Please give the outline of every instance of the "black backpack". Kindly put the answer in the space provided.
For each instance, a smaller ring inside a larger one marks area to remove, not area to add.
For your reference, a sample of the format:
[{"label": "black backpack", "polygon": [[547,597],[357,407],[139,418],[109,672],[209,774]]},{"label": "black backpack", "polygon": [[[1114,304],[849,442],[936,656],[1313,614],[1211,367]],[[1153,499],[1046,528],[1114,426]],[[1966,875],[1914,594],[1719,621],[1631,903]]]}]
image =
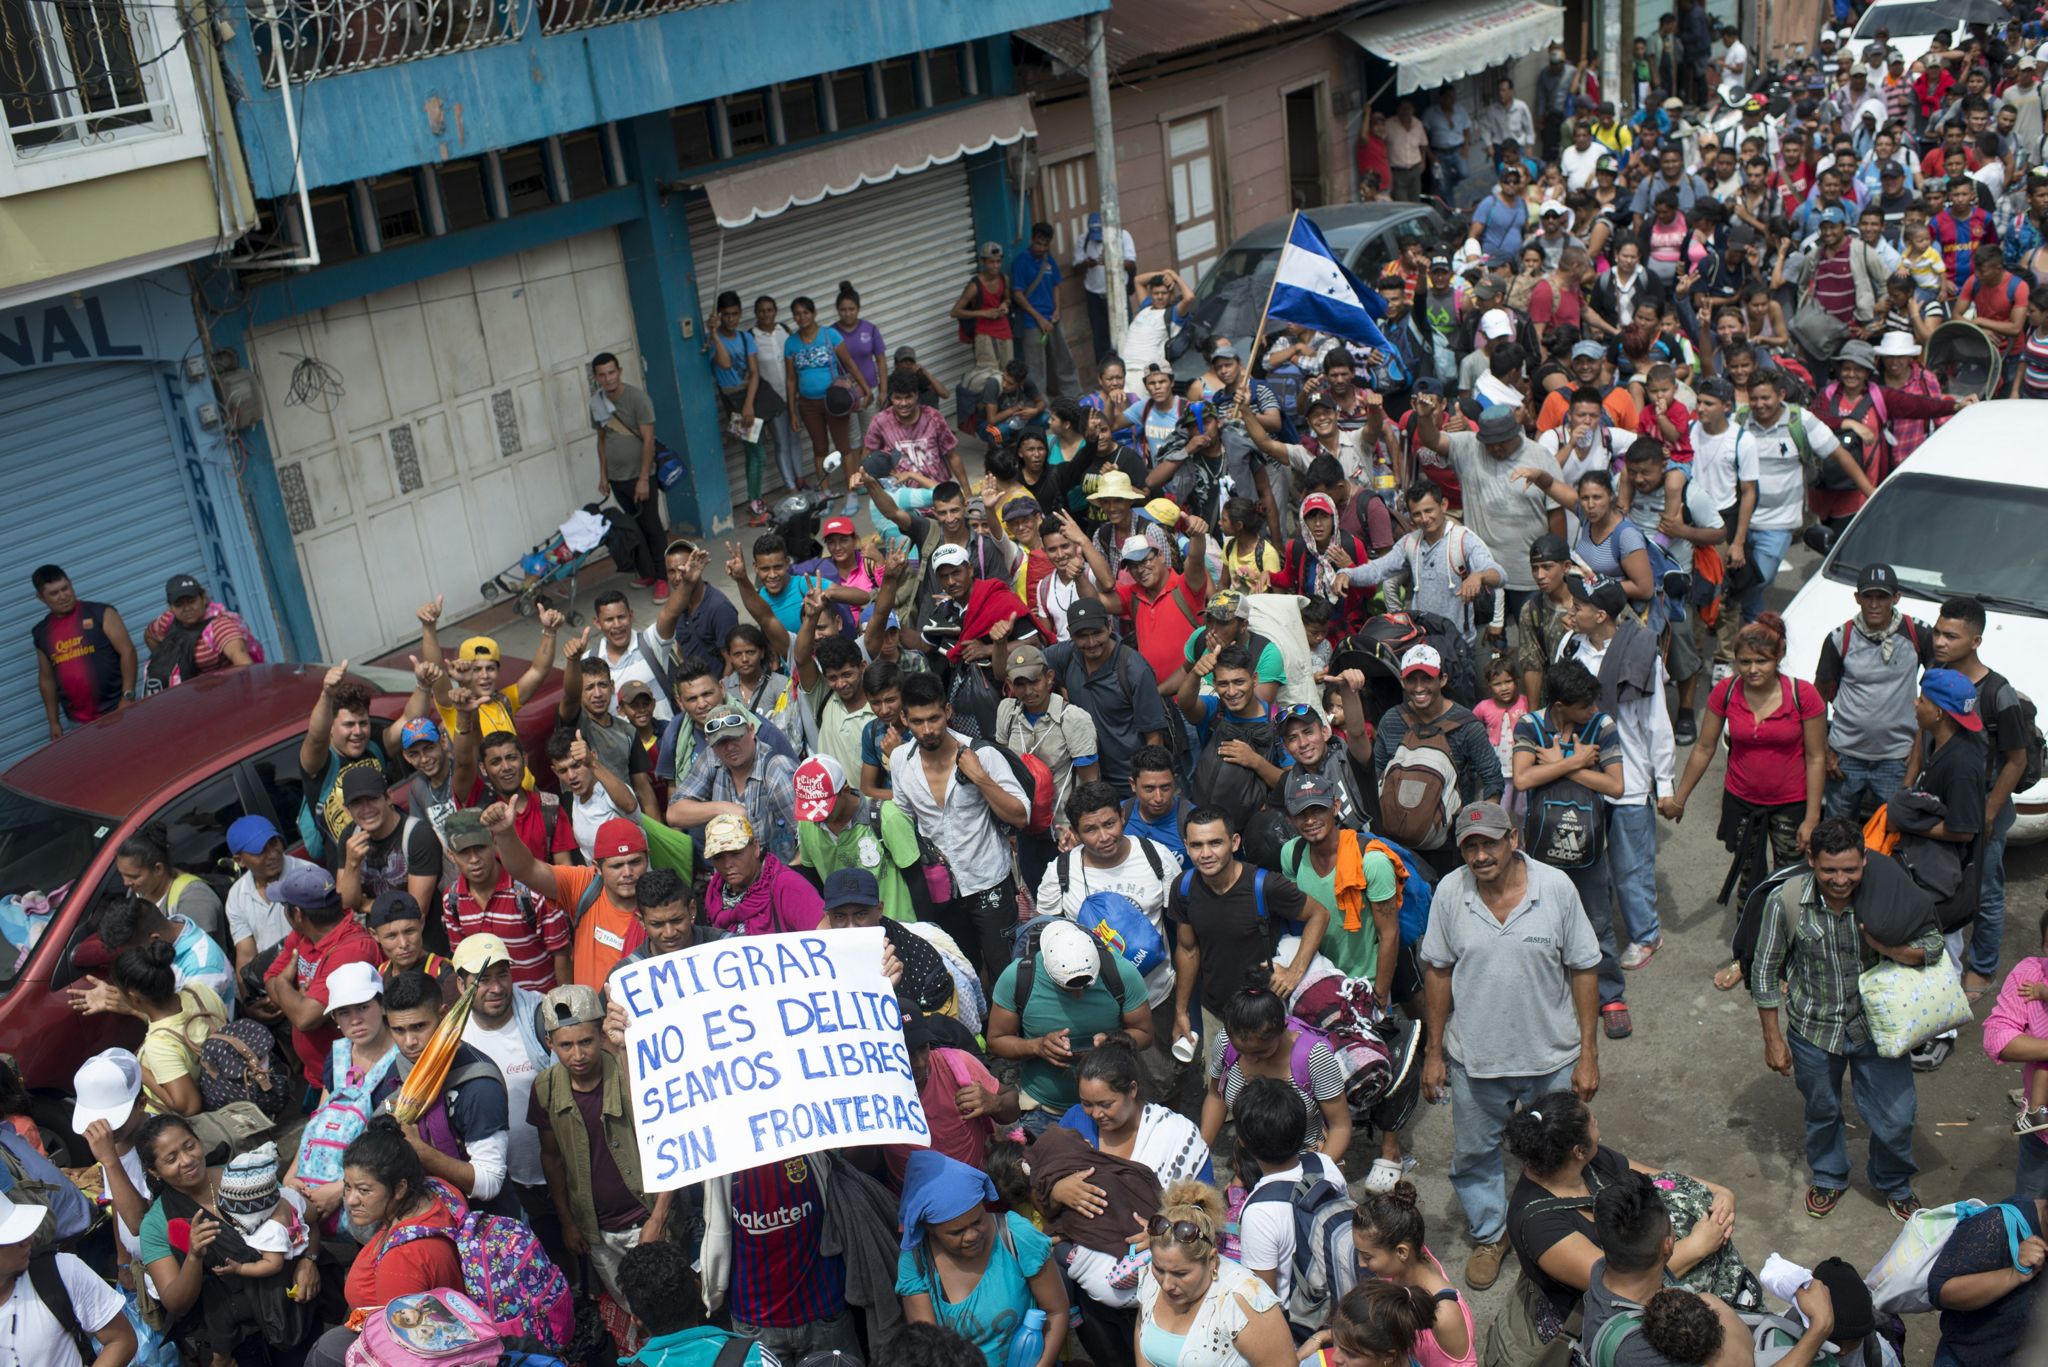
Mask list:
[{"label": "black backpack", "polygon": [[1269,758],[1280,751],[1278,730],[1268,714],[1255,719],[1233,719],[1219,709],[1211,724],[1210,735],[1194,767],[1190,791],[1200,794],[1204,803],[1219,808],[1230,817],[1233,829],[1242,831],[1253,816],[1268,806],[1272,792],[1254,770],[1220,759],[1220,744],[1233,739],[1242,741]]},{"label": "black backpack", "polygon": [[90,1337],[79,1321],[68,1288],[64,1285],[55,1252],[45,1251],[31,1256],[28,1269],[30,1287],[37,1298],[57,1322],[61,1332],[68,1338],[78,1353],[81,1364],[93,1363],[97,1355]]},{"label": "black backpack", "polygon": [[[1524,819],[1524,843],[1527,854],[1543,863],[1562,870],[1581,870],[1594,866],[1604,854],[1604,798],[1573,778],[1561,778],[1527,794],[1527,809]],[[1577,745],[1593,745],[1606,716],[1596,712],[1571,740]],[[1540,711],[1527,717],[1539,745],[1548,746],[1556,739]]]}]

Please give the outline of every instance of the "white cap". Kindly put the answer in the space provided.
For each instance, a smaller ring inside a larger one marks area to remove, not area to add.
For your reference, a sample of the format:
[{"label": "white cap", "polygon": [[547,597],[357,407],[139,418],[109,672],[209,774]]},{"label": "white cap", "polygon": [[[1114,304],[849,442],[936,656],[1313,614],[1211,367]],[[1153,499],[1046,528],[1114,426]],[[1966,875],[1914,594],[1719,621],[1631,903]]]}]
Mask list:
[{"label": "white cap", "polygon": [[1073,921],[1059,920],[1046,925],[1040,936],[1039,953],[1045,971],[1061,988],[1089,984],[1098,976],[1100,963],[1095,937]]},{"label": "white cap", "polygon": [[119,1129],[130,1118],[142,1084],[141,1068],[135,1055],[127,1049],[113,1048],[94,1055],[81,1065],[74,1077],[75,1100],[72,1130],[81,1134],[94,1120],[105,1120],[112,1129]]},{"label": "white cap", "polygon": [[1875,354],[1882,357],[1896,356],[1901,357],[1917,357],[1921,355],[1921,346],[1911,335],[1905,332],[1896,330],[1885,332],[1875,347]]},{"label": "white cap", "polygon": [[969,556],[965,547],[948,543],[940,546],[931,554],[931,566],[935,568],[957,565],[966,566],[969,562]]},{"label": "white cap", "polygon": [[1155,548],[1145,535],[1134,533],[1123,541],[1120,548],[1120,557],[1123,562],[1134,563],[1142,561],[1153,552]]},{"label": "white cap", "polygon": [[1545,201],[1539,210],[1539,217],[1568,216],[1570,212],[1569,208],[1562,202],[1554,199]]},{"label": "white cap", "polygon": [[1442,661],[1440,653],[1433,647],[1424,644],[1414,646],[1404,653],[1400,661],[1400,673],[1404,677],[1413,672],[1423,672],[1435,677],[1440,677],[1442,672]]},{"label": "white cap", "polygon": [[50,1212],[44,1207],[13,1202],[0,1196],[0,1246],[9,1246],[26,1242],[32,1239]]},{"label": "white cap", "polygon": [[1479,327],[1481,334],[1488,339],[1497,340],[1513,337],[1514,333],[1514,324],[1511,316],[1505,309],[1491,309],[1482,315]]},{"label": "white cap", "polygon": [[329,1014],[343,1007],[363,1004],[381,997],[382,981],[375,968],[368,963],[357,961],[339,966],[330,973],[326,981],[328,1001],[327,1010]]}]

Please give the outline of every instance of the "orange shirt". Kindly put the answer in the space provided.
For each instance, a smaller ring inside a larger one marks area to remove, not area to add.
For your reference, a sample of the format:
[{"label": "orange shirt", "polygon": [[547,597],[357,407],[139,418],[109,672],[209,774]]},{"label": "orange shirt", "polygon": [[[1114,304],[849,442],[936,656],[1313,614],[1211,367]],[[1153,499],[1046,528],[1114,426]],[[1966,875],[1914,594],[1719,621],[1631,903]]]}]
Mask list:
[{"label": "orange shirt", "polygon": [[635,912],[619,910],[611,901],[603,890],[579,918],[574,912],[589,885],[599,876],[594,868],[557,866],[552,869],[559,894],[557,902],[576,919],[572,947],[572,972],[575,983],[601,989],[619,960],[639,946],[646,936]]},{"label": "orange shirt", "polygon": [[[1603,404],[1611,425],[1633,432],[1637,429],[1639,416],[1637,407],[1626,387],[1617,386],[1606,395]],[[1552,391],[1546,398],[1538,415],[1538,431],[1543,432],[1564,426],[1569,416],[1571,386]]]}]

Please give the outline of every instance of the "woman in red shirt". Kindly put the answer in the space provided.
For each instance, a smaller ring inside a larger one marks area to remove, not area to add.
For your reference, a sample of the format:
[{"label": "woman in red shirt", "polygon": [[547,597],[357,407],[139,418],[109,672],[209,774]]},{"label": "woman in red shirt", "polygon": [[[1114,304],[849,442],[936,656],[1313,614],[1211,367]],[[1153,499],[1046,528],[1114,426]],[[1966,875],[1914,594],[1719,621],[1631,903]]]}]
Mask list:
[{"label": "woman in red shirt", "polygon": [[[1889,433],[1894,419],[1932,420],[1949,417],[1970,401],[1885,387],[1873,382],[1881,361],[1869,343],[1854,339],[1845,345],[1836,360],[1836,380],[1823,389],[1812,406],[1813,412],[1851,448],[1873,488],[1897,468]],[[1856,488],[1838,489],[1816,486],[1810,490],[1810,501],[1815,517],[1840,531],[1867,500],[1866,492]]]},{"label": "woman in red shirt", "polygon": [[1711,689],[1706,717],[1674,796],[1659,801],[1659,813],[1675,823],[1683,818],[1688,799],[1712,761],[1725,728],[1728,740],[1728,762],[1718,837],[1743,864],[1735,905],[1741,907],[1753,886],[1777,866],[1799,860],[1821,815],[1827,762],[1825,704],[1812,684],[1783,675],[1784,623],[1778,614],[1767,612],[1741,630],[1735,641],[1735,674]]},{"label": "woman in red shirt", "polygon": [[[380,1308],[398,1297],[441,1288],[463,1289],[464,1277],[452,1234],[467,1213],[459,1196],[443,1184],[429,1185],[423,1165],[396,1119],[381,1114],[350,1144],[344,1156],[343,1205],[352,1228],[371,1231],[351,1265],[345,1283],[346,1302],[353,1313]],[[306,1359],[307,1367],[340,1367],[358,1333],[344,1325],[324,1333]],[[413,1238],[385,1252],[393,1231],[409,1224],[449,1231],[449,1237]]]}]

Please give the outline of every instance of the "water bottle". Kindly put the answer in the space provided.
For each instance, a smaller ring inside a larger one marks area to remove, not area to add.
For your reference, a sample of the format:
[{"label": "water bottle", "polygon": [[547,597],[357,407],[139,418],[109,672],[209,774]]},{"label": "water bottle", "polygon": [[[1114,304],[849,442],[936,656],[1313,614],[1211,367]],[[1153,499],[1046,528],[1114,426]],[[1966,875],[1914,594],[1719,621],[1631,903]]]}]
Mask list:
[{"label": "water bottle", "polygon": [[1032,1308],[1025,1313],[1022,1325],[1012,1339],[1005,1367],[1035,1367],[1043,1352],[1044,1344],[1044,1327],[1048,1316],[1042,1309]]}]

